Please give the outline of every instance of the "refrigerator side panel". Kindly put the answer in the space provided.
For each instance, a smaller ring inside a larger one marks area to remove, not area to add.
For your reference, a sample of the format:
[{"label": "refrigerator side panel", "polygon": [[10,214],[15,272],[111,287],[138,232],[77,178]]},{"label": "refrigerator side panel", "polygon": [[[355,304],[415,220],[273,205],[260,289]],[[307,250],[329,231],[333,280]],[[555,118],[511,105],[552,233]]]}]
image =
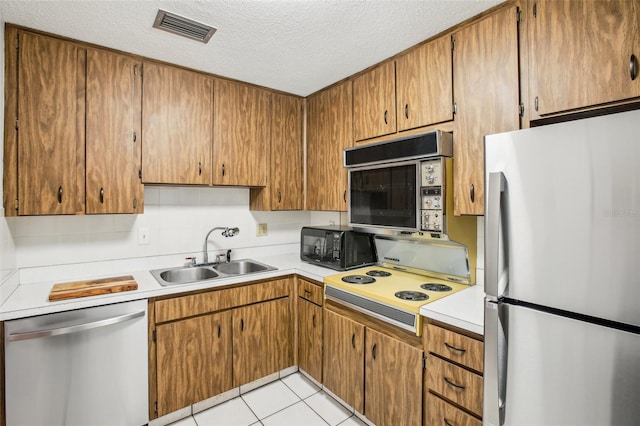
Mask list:
[{"label": "refrigerator side panel", "polygon": [[507,365],[508,371],[504,401],[504,425],[598,425],[640,425],[640,407],[638,396],[640,384],[640,335],[540,312],[523,307],[506,305],[509,328],[507,340]]},{"label": "refrigerator side panel", "polygon": [[491,172],[502,172],[504,179],[501,215],[504,223],[508,278],[507,295],[511,298],[639,326],[640,314],[637,303],[640,298],[640,118],[640,110],[488,136],[485,141],[487,182]]}]

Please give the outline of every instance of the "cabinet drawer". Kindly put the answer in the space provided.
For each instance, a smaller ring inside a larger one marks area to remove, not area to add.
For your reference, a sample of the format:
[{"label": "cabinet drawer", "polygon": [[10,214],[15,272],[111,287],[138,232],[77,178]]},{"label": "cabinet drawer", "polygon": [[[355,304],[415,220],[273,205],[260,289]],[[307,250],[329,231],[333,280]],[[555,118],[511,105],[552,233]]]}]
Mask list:
[{"label": "cabinet drawer", "polygon": [[427,324],[428,351],[446,358],[479,372],[483,372],[483,342],[431,324]]},{"label": "cabinet drawer", "polygon": [[321,307],[323,303],[323,291],[322,287],[301,279],[298,279],[298,295],[303,298]]},{"label": "cabinet drawer", "polygon": [[480,416],[482,415],[482,401],[483,381],[482,377],[476,374],[434,356],[429,356],[427,363],[427,386],[435,392]]},{"label": "cabinet drawer", "polygon": [[441,426],[445,425],[456,426],[481,426],[482,422],[476,418],[445,401],[431,393],[427,393],[425,413],[425,426]]}]

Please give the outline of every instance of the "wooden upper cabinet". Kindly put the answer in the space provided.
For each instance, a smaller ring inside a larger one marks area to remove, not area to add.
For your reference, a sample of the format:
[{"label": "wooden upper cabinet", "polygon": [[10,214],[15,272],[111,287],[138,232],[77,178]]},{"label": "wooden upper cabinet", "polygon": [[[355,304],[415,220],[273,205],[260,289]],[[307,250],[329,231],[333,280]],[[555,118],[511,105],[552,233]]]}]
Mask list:
[{"label": "wooden upper cabinet", "polygon": [[211,184],[211,178],[212,121],[213,117],[213,79],[205,75],[175,67],[145,61],[143,79],[142,142],[142,180],[146,183],[189,184]]},{"label": "wooden upper cabinet", "polygon": [[351,82],[344,82],[312,95],[307,100],[307,189],[306,210],[336,211],[347,211],[347,172],[343,165],[343,149],[352,146],[353,140],[352,113],[352,87]]},{"label": "wooden upper cabinet", "polygon": [[302,98],[274,93],[271,96],[271,110],[270,125],[271,129],[270,142],[270,164],[268,164],[268,179],[267,186],[263,188],[251,188],[250,194],[250,209],[255,210],[300,210],[304,208],[303,152],[303,109]]},{"label": "wooden upper cabinet", "polygon": [[453,116],[452,55],[450,37],[441,37],[433,41],[415,48],[396,59],[397,114],[398,120],[398,131],[406,130],[452,120]]},{"label": "wooden upper cabinet", "polygon": [[595,1],[581,0],[537,0],[531,2],[527,18],[530,23],[530,70],[529,74],[531,119],[547,115],[636,97],[640,96],[640,63],[640,4],[634,0],[601,0]]},{"label": "wooden upper cabinet", "polygon": [[454,90],[457,113],[455,117],[453,138],[454,148],[454,214],[482,215],[484,211],[484,160],[483,141],[485,135],[515,130],[519,129],[518,36],[517,7],[509,6],[494,13],[454,34],[455,46],[453,55],[454,67]]},{"label": "wooden upper cabinet", "polygon": [[263,186],[267,184],[267,167],[269,163],[270,125],[270,111],[271,93],[264,89],[223,80],[216,80],[214,112],[213,181],[214,185]]},{"label": "wooden upper cabinet", "polygon": [[127,56],[91,49],[87,53],[86,122],[86,213],[134,213],[143,211],[143,188],[137,172],[141,166],[141,145],[139,140],[141,121],[141,83],[140,79],[141,63]]},{"label": "wooden upper cabinet", "polygon": [[40,35],[18,31],[19,45],[17,61],[17,118],[18,122],[17,142],[13,156],[15,163],[10,159],[6,167],[16,167],[18,215],[76,214],[84,212],[85,85],[86,51],[71,43]]},{"label": "wooden upper cabinet", "polygon": [[396,104],[395,81],[395,61],[388,61],[365,73],[353,80],[353,116],[354,136],[356,141],[363,140],[396,132]]}]

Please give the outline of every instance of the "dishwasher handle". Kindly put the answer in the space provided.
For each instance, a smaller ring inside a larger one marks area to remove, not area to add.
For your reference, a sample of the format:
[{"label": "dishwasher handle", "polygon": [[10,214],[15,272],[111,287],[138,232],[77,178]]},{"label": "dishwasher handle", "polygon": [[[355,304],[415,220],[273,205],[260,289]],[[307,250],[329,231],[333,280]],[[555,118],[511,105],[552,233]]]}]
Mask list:
[{"label": "dishwasher handle", "polygon": [[122,315],[91,322],[57,328],[39,330],[9,334],[8,339],[10,341],[19,341],[38,338],[65,335],[107,326],[120,323],[140,317],[145,316],[145,310],[137,312],[129,313]]}]

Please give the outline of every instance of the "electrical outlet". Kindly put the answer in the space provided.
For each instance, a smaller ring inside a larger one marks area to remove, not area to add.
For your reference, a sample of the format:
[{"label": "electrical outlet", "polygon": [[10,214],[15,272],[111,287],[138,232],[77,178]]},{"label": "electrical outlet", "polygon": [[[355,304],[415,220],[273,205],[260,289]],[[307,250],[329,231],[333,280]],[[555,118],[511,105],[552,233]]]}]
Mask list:
[{"label": "electrical outlet", "polygon": [[266,236],[268,232],[267,223],[261,223],[257,224],[256,236]]},{"label": "electrical outlet", "polygon": [[145,227],[140,227],[138,230],[138,244],[141,245],[148,245],[149,243],[149,229]]}]

